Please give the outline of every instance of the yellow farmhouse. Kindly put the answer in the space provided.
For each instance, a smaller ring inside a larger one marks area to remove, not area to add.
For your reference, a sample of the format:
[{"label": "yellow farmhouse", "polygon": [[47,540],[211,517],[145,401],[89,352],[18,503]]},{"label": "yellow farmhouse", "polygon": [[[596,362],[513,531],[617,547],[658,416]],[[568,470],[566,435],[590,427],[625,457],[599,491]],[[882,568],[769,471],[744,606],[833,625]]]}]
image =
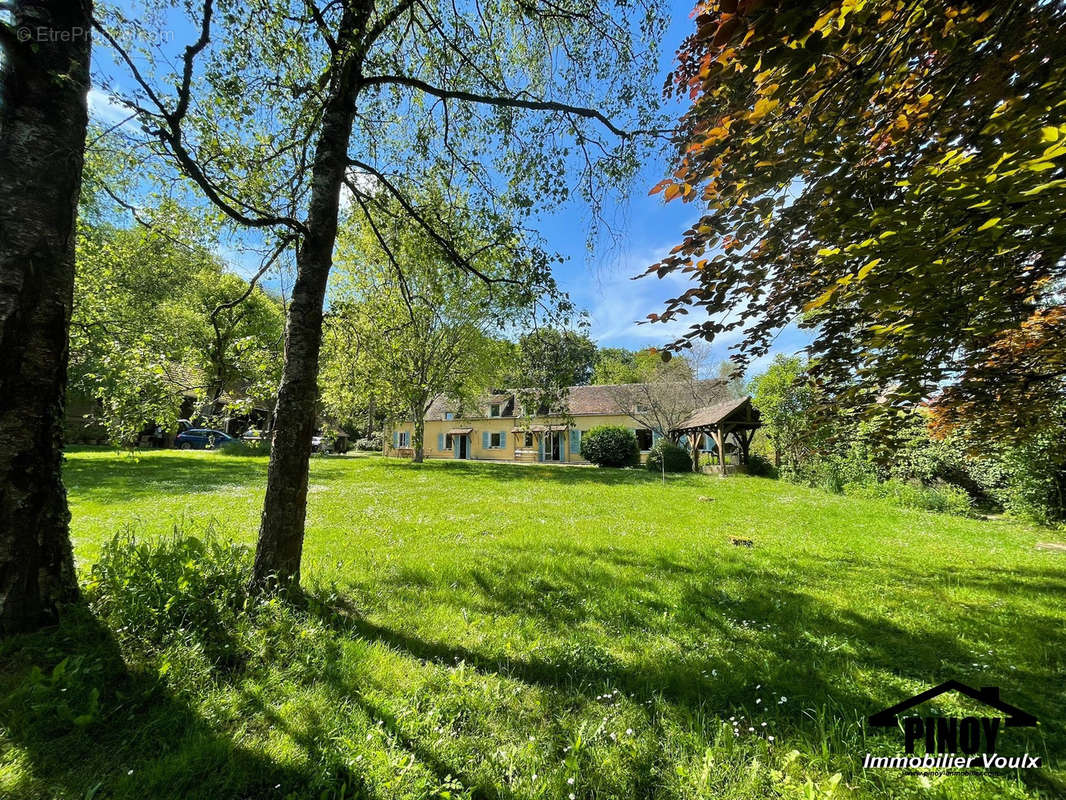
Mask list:
[{"label": "yellow farmhouse", "polygon": [[[426,414],[424,438],[424,457],[429,458],[580,464],[588,463],[581,455],[581,439],[590,429],[604,425],[615,425],[631,429],[637,438],[643,462],[653,444],[664,434],[647,421],[655,416],[641,403],[647,403],[650,393],[640,392],[640,385],[578,386],[569,388],[566,399],[569,422],[563,417],[525,417],[514,392],[500,391],[482,396],[473,408],[461,406],[441,396],[435,399]],[[688,407],[678,414],[679,424],[672,429],[681,432],[683,442],[694,441],[701,452],[716,453],[715,435],[707,420],[745,417],[750,420],[753,413],[748,399],[723,400],[724,384],[716,380],[692,382],[686,394]],[[412,457],[413,422],[405,421],[386,426],[384,454],[399,457]],[[746,452],[750,438],[740,434],[735,443],[724,443],[724,452]],[[681,420],[701,423],[690,431],[683,428]]]}]

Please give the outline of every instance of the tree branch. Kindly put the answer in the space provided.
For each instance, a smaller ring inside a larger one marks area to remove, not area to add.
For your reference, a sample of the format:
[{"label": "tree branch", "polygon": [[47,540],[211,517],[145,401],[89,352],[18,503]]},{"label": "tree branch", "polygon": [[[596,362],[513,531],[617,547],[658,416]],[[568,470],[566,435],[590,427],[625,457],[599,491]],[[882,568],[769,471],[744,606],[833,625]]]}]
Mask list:
[{"label": "tree branch", "polygon": [[363,78],[363,87],[383,85],[403,85],[443,99],[454,99],[482,104],[542,111],[557,111],[596,120],[617,136],[626,139],[640,132],[629,132],[615,125],[608,117],[596,110],[553,101],[523,99],[511,96],[494,96],[465,91],[444,89],[412,77],[380,75]]},{"label": "tree branch", "polygon": [[277,260],[288,246],[298,237],[294,234],[289,234],[283,238],[270,256],[253,277],[249,281],[248,287],[243,294],[234,300],[219,304],[210,314],[210,320],[214,326],[218,315],[225,310],[235,307],[248,298],[256,286],[258,281]]},{"label": "tree branch", "polygon": [[402,297],[408,310],[411,321],[415,322],[415,315],[410,298],[410,291],[403,271],[391,248],[380,231],[361,193],[356,188],[350,179],[346,174],[344,181],[362,210],[374,235],[396,272],[399,279]]},{"label": "tree branch", "polygon": [[[448,257],[456,264],[477,277],[490,286],[497,283],[506,283],[517,284],[516,280],[505,278],[492,278],[476,268],[470,261],[456,250],[451,241],[440,234],[410,202],[402,192],[383,174],[371,165],[351,158],[349,164],[374,176],[399,203],[404,210],[427,234],[434,241],[443,249]],[[349,188],[353,188],[352,184],[348,181]]]},{"label": "tree branch", "polygon": [[363,43],[364,53],[368,50],[381,35],[391,25],[404,13],[414,5],[415,0],[400,0],[397,5],[378,19],[374,26],[367,34]]},{"label": "tree branch", "polygon": [[166,127],[158,127],[150,132],[168,149],[187,176],[199,186],[211,202],[230,218],[243,225],[254,228],[285,226],[298,233],[306,233],[305,226],[295,218],[268,214],[245,204],[229,195],[211,180],[183,143],[181,124],[188,109],[191,87],[191,73],[195,58],[206,46],[209,36],[212,0],[205,0],[200,37],[195,43],[186,47],[184,57],[185,65],[176,108],[171,111],[152,87],[127,51],[99,21],[93,19],[93,26],[112,47],[129,69],[133,78],[158,110],[158,114],[132,104],[140,113],[164,122]]},{"label": "tree branch", "polygon": [[207,45],[210,39],[211,22],[213,10],[213,0],[205,0],[203,9],[199,39],[194,43],[186,47],[183,57],[183,71],[181,84],[179,88],[178,103],[172,117],[168,117],[172,127],[176,127],[187,113],[191,89],[192,74],[195,58]]}]

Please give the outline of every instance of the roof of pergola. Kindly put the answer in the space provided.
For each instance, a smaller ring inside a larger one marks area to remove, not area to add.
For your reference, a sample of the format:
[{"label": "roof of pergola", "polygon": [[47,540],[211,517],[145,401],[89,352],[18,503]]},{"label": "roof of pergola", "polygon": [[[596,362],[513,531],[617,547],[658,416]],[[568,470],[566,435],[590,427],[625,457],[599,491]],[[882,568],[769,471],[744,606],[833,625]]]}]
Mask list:
[{"label": "roof of pergola", "polygon": [[681,433],[696,432],[715,428],[746,429],[754,429],[761,426],[758,411],[752,408],[749,397],[738,399],[732,399],[697,409],[683,422],[674,429]]}]

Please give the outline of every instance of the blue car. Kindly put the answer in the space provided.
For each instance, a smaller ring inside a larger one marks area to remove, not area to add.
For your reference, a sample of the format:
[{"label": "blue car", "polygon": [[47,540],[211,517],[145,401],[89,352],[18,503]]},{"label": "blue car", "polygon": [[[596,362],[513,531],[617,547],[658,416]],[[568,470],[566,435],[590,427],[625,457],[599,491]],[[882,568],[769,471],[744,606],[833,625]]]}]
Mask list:
[{"label": "blue car", "polygon": [[200,449],[213,449],[218,448],[230,442],[236,441],[236,439],[223,432],[212,429],[189,429],[177,435],[175,439],[175,446],[181,450]]}]

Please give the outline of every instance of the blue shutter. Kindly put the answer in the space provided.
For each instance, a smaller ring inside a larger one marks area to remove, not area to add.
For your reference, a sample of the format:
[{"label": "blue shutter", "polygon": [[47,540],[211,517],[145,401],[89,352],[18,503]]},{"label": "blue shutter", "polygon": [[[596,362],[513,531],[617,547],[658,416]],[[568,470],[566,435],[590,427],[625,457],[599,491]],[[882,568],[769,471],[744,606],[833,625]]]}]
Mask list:
[{"label": "blue shutter", "polygon": [[657,429],[652,429],[652,446],[654,446],[661,437]]},{"label": "blue shutter", "polygon": [[688,436],[683,434],[680,438],[679,443],[682,446],[687,446],[688,442]]},{"label": "blue shutter", "polygon": [[545,453],[544,444],[544,434],[541,434],[539,441],[539,447],[538,460],[543,462]]},{"label": "blue shutter", "polygon": [[490,449],[490,433],[484,430],[482,438],[482,449],[486,450]]},{"label": "blue shutter", "polygon": [[580,453],[580,431],[576,429],[571,429],[570,434],[570,456],[577,455]]},{"label": "blue shutter", "polygon": [[394,430],[393,435],[393,445],[394,449],[399,448],[399,432]]},{"label": "blue shutter", "polygon": [[438,435],[438,450],[442,452],[445,448],[445,435],[442,433]]}]

